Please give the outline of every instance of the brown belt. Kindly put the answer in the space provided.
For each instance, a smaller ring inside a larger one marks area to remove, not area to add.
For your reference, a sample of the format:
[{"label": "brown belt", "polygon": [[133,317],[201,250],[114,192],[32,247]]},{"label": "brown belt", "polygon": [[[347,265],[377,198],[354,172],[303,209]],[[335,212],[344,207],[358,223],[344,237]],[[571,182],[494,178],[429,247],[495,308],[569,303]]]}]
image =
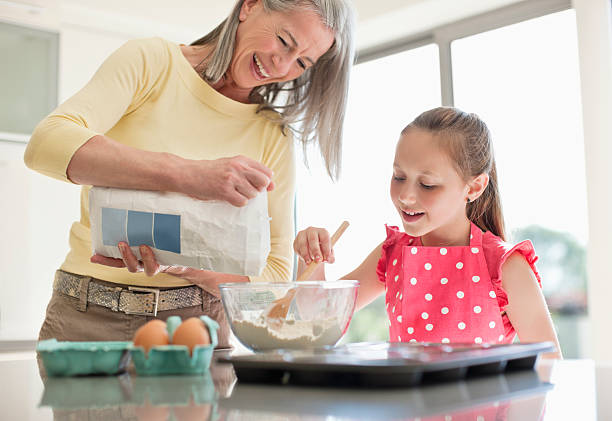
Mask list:
[{"label": "brown belt", "polygon": [[[121,287],[110,286],[101,282],[95,278],[70,273],[58,270],[55,275],[53,289],[66,295],[79,299],[84,303],[90,303],[106,307],[114,311],[119,311],[129,314],[152,316],[156,316],[158,311],[174,310],[180,308],[202,305],[202,289],[196,286],[185,287],[162,290],[154,288],[137,287],[131,286]],[[82,296],[85,292],[87,296],[85,301]]]}]

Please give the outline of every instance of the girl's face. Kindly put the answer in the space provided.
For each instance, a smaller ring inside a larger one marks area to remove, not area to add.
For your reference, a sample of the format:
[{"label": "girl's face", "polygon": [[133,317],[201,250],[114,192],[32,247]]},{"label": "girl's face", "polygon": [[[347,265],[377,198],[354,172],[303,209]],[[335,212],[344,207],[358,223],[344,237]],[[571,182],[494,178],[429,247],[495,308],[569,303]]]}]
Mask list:
[{"label": "girl's face", "polygon": [[466,211],[466,199],[470,196],[471,188],[457,172],[451,160],[445,152],[439,148],[433,134],[428,131],[413,128],[400,138],[396,150],[390,190],[392,200],[402,219],[405,232],[412,236],[421,237],[431,233],[438,239],[451,239],[456,232],[465,232],[467,220]]},{"label": "girl's face", "polygon": [[255,87],[275,82],[282,82],[296,79],[307,69],[313,66],[322,55],[330,49],[334,39],[334,33],[321,22],[320,18],[315,12],[305,9],[296,10],[285,13],[264,11],[261,0],[245,0],[240,13],[240,21],[236,35],[236,44],[232,60],[227,75],[236,87],[249,90]]}]

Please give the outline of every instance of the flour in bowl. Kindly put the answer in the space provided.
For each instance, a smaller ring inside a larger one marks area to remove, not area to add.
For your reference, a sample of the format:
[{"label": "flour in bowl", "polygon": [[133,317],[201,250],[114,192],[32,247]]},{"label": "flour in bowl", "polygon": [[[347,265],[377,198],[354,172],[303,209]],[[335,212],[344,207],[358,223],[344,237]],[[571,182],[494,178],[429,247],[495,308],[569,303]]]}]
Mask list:
[{"label": "flour in bowl", "polygon": [[266,323],[264,317],[260,318],[254,321],[234,321],[233,326],[234,332],[241,342],[252,349],[259,350],[282,348],[300,349],[312,347],[319,347],[327,345],[333,345],[339,340],[343,333],[336,318],[312,321],[298,320],[289,319],[285,320],[279,320],[279,324],[271,323]]}]

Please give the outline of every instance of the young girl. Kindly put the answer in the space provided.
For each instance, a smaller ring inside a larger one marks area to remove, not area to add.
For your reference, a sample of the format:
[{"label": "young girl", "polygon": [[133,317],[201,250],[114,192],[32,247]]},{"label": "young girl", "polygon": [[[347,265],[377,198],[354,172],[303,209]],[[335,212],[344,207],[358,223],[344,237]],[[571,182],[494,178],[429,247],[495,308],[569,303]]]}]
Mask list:
[{"label": "young girl", "polygon": [[[534,264],[537,259],[531,242],[527,240],[513,246],[505,242],[505,232],[490,134],[486,125],[474,114],[469,114],[455,108],[441,107],[423,113],[404,129],[397,145],[390,190],[391,198],[402,220],[404,231],[387,225],[387,239],[372,251],[361,265],[343,278],[361,281],[356,305],[359,310],[385,291],[391,341],[416,342],[511,343],[516,335],[524,342],[551,341],[557,346],[557,352],[548,356],[560,357],[558,341],[541,289],[540,279]],[[328,231],[312,227],[298,233],[293,247],[306,265],[314,260],[334,262]]]}]

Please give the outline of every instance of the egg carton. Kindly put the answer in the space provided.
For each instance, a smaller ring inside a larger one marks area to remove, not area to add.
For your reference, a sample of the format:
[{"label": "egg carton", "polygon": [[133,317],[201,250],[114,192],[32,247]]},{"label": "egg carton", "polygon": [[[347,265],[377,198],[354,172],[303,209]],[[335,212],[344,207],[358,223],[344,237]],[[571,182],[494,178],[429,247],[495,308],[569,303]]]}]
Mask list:
[{"label": "egg carton", "polygon": [[[147,376],[187,374],[201,374],[208,370],[214,349],[218,343],[217,332],[219,325],[213,320],[206,316],[200,316],[200,319],[204,322],[208,329],[210,336],[212,342],[208,345],[203,345],[195,346],[191,356],[187,346],[183,345],[171,345],[155,346],[149,349],[148,353],[141,347],[133,346],[130,350],[136,371],[138,375]],[[168,335],[171,339],[175,331],[181,323],[180,317],[176,316],[172,316],[167,319],[166,323]]]},{"label": "egg carton", "polygon": [[101,374],[112,375],[125,372],[130,360],[129,350],[133,347],[132,342],[110,341],[75,342],[71,341],[57,341],[57,339],[47,339],[39,342],[36,349],[42,360],[47,376],[54,377]]}]

